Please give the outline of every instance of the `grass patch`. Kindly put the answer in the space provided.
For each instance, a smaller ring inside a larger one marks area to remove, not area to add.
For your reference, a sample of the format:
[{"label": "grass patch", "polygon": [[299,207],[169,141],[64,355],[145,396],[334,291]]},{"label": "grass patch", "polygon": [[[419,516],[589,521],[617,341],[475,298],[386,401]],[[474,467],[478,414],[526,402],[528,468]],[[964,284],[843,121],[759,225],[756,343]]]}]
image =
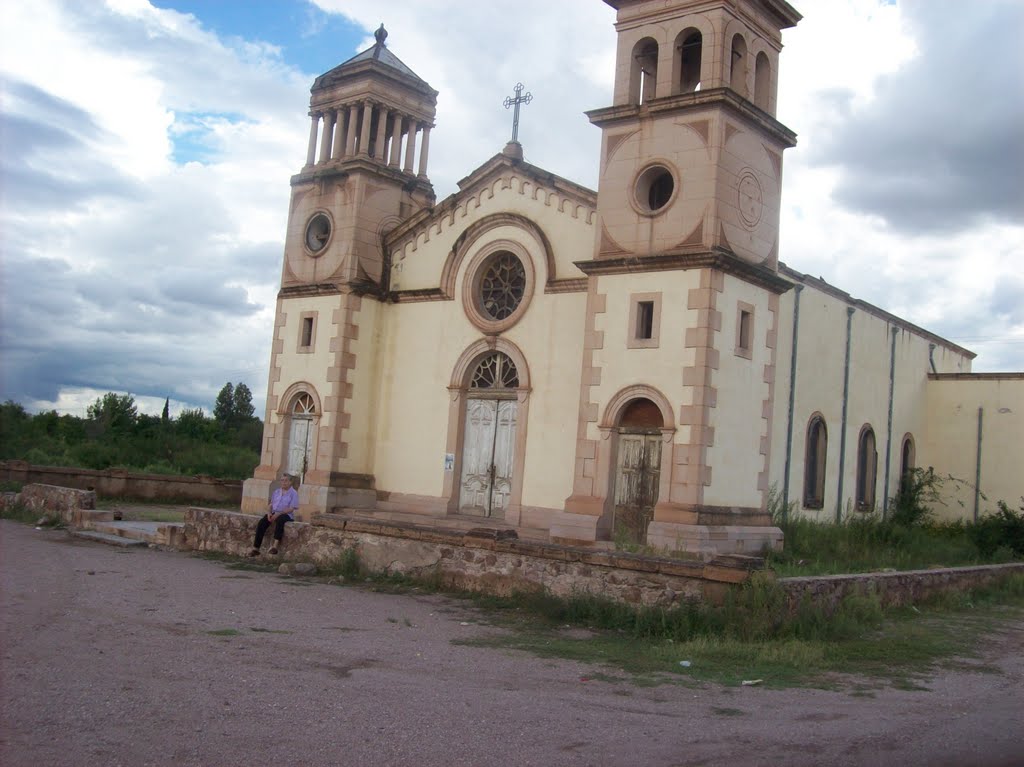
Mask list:
[{"label": "grass patch", "polygon": [[250,627],[250,631],[258,633],[281,634],[290,634],[293,632],[286,630],[276,630],[258,627]]},{"label": "grass patch", "polygon": [[[509,631],[460,641],[465,644],[525,651],[543,658],[559,658],[603,665],[630,674],[636,684],[713,682],[738,687],[744,680],[763,679],[766,687],[812,686],[826,688],[853,688],[859,694],[868,694],[860,682],[865,677],[904,689],[920,689],[927,676],[945,663],[978,657],[977,638],[1024,614],[1024,576],[1017,575],[996,586],[909,609],[883,611],[871,598],[848,599],[831,618],[805,605],[790,615],[776,609],[776,585],[761,583],[740,590],[734,599],[722,606],[684,605],[672,610],[636,609],[587,597],[548,601],[533,595],[517,597],[501,609],[491,600],[495,624]],[[588,638],[566,635],[564,623],[577,622],[595,632]]]},{"label": "grass patch", "polygon": [[228,637],[233,636],[238,636],[242,634],[242,632],[236,629],[227,628],[229,629],[225,629],[211,630],[204,633],[213,636]]}]

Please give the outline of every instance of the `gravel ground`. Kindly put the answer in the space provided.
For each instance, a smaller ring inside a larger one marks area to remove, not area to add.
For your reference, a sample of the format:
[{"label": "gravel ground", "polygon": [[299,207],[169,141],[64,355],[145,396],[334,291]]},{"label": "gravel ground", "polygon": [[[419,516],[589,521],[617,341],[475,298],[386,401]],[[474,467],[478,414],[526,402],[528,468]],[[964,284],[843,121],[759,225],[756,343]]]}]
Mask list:
[{"label": "gravel ground", "polygon": [[595,667],[451,643],[498,630],[476,622],[478,614],[466,604],[436,596],[391,595],[261,573],[241,572],[181,553],[144,549],[122,550],[0,520],[0,629],[2,636],[0,763],[5,767],[151,765],[546,765],[936,765],[1023,766],[1024,623],[1017,623],[988,644],[987,658],[1001,673],[941,672],[927,682],[928,691],[879,690],[873,699],[833,691],[636,685],[594,680]]}]

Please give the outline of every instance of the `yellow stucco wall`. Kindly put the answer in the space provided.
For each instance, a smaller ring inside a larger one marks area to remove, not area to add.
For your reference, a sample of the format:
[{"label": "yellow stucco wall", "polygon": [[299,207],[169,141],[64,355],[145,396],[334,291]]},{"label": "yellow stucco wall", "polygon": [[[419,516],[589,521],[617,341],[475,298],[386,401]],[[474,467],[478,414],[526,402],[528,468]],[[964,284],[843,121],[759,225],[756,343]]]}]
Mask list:
[{"label": "yellow stucco wall", "polygon": [[[727,275],[716,305],[722,316],[722,328],[718,334],[719,368],[713,373],[712,382],[717,391],[717,406],[710,411],[710,424],[715,430],[715,444],[707,449],[707,461],[712,467],[712,482],[704,491],[705,504],[719,506],[760,507],[762,494],[758,488],[758,476],[764,467],[764,458],[760,453],[761,437],[766,434],[767,424],[762,417],[763,404],[768,395],[768,385],[764,380],[764,369],[771,359],[766,343],[772,320],[769,310],[769,293],[763,289]],[[754,307],[750,359],[735,353],[738,334],[738,314],[740,302]]]},{"label": "yellow stucco wall", "polygon": [[933,466],[941,476],[951,475],[963,482],[945,481],[942,493],[948,497],[946,505],[934,507],[939,518],[973,517],[975,506],[975,478],[977,473],[979,408],[981,412],[981,452],[980,492],[977,503],[979,514],[995,511],[998,499],[1007,502],[1011,509],[1020,510],[1024,491],[1024,374],[980,376],[930,379],[925,386],[929,420],[925,439],[927,466]]},{"label": "yellow stucco wall", "polygon": [[[859,441],[862,428],[868,424],[874,431],[877,455],[875,506],[880,511],[897,490],[900,476],[901,449],[905,436],[913,439],[918,467],[928,465],[930,448],[924,443],[931,416],[926,400],[927,377],[933,361],[940,372],[969,371],[970,357],[953,347],[945,346],[864,304],[807,284],[801,294],[788,498],[797,512],[826,521],[836,519],[837,506],[844,517],[854,509]],[[794,303],[797,291],[791,290],[781,298],[772,449],[771,481],[780,493],[784,490]],[[827,431],[827,448],[824,504],[820,510],[803,507],[807,427],[816,412],[824,418]],[[852,308],[849,393],[842,476],[840,470],[846,320],[848,308]],[[893,328],[896,332],[891,443],[889,439],[889,391]],[[886,465],[887,441],[891,452]]]}]

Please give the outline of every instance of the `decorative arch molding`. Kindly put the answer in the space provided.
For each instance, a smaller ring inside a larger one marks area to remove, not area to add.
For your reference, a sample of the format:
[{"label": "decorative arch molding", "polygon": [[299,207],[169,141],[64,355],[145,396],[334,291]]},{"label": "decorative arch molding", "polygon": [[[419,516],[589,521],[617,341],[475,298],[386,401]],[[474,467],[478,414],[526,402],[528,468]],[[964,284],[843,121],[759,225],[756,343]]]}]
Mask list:
[{"label": "decorative arch molding", "polygon": [[507,355],[516,366],[519,378],[519,385],[517,389],[521,400],[531,391],[531,382],[528,364],[525,357],[518,346],[503,338],[491,336],[477,340],[463,352],[455,363],[448,389],[456,394],[468,388],[469,384],[469,378],[481,358],[494,351],[499,351]]},{"label": "decorative arch molding", "polygon": [[456,279],[463,261],[479,240],[495,229],[505,226],[516,227],[528,233],[541,247],[546,267],[545,284],[550,286],[555,278],[555,265],[553,251],[548,237],[538,225],[527,217],[513,213],[502,212],[489,215],[470,225],[458,237],[443,266],[440,283],[441,291],[448,300],[454,300]]},{"label": "decorative arch molding", "polygon": [[605,408],[603,416],[597,425],[601,429],[611,429],[617,426],[626,407],[634,400],[641,398],[645,398],[653,402],[661,411],[663,422],[662,431],[672,433],[676,430],[672,406],[667,398],[658,390],[653,387],[643,384],[637,384],[622,389],[611,398]]},{"label": "decorative arch molding", "polygon": [[315,415],[319,416],[323,414],[323,410],[321,400],[318,393],[313,385],[305,381],[298,381],[288,387],[278,401],[277,413],[284,416],[290,415],[292,402],[297,395],[301,393],[306,393],[312,398],[315,409]]}]

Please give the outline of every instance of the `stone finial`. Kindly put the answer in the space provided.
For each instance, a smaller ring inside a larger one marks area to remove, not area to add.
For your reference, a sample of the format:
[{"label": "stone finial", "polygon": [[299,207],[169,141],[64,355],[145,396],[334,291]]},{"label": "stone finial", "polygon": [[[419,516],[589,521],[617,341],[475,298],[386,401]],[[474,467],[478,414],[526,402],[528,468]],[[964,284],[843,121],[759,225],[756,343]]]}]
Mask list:
[{"label": "stone finial", "polygon": [[381,24],[374,34],[376,44],[380,46],[384,46],[388,34],[382,22]]},{"label": "stone finial", "polygon": [[523,160],[524,155],[522,145],[517,141],[511,141],[506,144],[502,154],[514,160]]}]

